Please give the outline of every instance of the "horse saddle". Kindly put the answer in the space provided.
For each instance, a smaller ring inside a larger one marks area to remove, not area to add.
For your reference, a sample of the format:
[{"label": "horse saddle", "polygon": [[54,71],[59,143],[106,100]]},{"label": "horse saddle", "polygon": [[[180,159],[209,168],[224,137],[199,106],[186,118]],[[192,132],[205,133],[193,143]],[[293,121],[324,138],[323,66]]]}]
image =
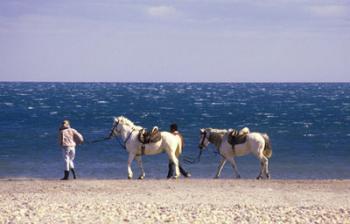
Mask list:
[{"label": "horse saddle", "polygon": [[250,133],[242,129],[241,131],[238,131],[234,129],[228,133],[228,143],[232,145],[233,149],[236,144],[242,144],[246,142],[247,134]]},{"label": "horse saddle", "polygon": [[139,132],[138,136],[138,140],[143,144],[155,143],[161,140],[161,133],[158,128],[158,127],[155,126],[151,131],[147,131],[147,129],[141,129]]}]

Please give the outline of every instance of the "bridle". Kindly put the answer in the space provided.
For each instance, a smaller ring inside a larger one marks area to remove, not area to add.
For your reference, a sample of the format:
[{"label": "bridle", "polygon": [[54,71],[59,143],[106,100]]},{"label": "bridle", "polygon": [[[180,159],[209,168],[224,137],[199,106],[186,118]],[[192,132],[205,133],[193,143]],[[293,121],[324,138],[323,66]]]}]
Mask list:
[{"label": "bridle", "polygon": [[119,134],[121,131],[116,130],[116,129],[119,124],[119,120],[116,122],[115,122],[110,132],[109,138],[110,136],[110,138],[114,136],[115,134],[114,133],[115,131]]},{"label": "bridle", "polygon": [[[121,132],[116,129],[119,124],[119,119],[113,126],[111,130],[110,137],[111,138],[112,136],[116,136],[116,140],[117,139],[119,144],[125,149],[126,149],[126,145],[132,134],[135,130],[134,126],[126,138],[123,142],[123,143],[121,142],[122,138],[118,136]],[[113,134],[116,132],[119,134],[117,135]]]},{"label": "bridle", "polygon": [[205,147],[204,143],[205,139],[206,139],[210,140],[208,139],[209,137],[207,133],[207,131],[205,131],[201,133],[202,139],[201,143],[199,144],[199,148],[202,149]]}]

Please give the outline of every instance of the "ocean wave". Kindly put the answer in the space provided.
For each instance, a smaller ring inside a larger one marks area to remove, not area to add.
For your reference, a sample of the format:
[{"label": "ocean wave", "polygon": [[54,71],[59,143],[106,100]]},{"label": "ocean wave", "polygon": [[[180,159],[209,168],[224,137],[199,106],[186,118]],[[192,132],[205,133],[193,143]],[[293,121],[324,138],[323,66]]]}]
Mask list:
[{"label": "ocean wave", "polygon": [[3,104],[10,107],[14,106],[14,103],[8,102],[4,102]]},{"label": "ocean wave", "polygon": [[176,108],[170,107],[159,107],[159,109],[166,110],[174,110]]},{"label": "ocean wave", "polygon": [[316,135],[317,134],[308,133],[303,135],[305,137],[315,137]]},{"label": "ocean wave", "polygon": [[17,96],[27,96],[31,94],[23,93],[16,93]]}]

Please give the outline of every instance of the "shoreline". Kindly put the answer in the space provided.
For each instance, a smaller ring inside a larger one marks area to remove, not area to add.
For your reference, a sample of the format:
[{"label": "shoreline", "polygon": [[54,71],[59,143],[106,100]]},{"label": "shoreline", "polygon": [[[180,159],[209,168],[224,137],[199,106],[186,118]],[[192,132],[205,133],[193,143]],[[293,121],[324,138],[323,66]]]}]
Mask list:
[{"label": "shoreline", "polygon": [[350,223],[350,180],[247,180],[225,179],[188,179],[168,180],[162,179],[128,180],[124,179],[112,180],[84,179],[62,181],[58,180],[26,179],[0,179],[0,223],[21,223],[25,222],[42,223],[55,223],[59,222],[78,223],[167,223],[287,223]]}]

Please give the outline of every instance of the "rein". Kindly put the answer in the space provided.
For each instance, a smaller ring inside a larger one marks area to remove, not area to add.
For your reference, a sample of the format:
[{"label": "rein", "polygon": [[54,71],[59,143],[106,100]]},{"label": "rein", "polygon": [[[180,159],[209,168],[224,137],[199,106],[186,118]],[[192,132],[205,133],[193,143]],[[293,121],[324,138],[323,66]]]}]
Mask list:
[{"label": "rein", "polygon": [[203,150],[201,148],[200,151],[197,157],[193,159],[194,158],[184,156],[183,159],[184,162],[188,164],[194,164],[200,162],[200,158],[202,154]]},{"label": "rein", "polygon": [[133,127],[132,130],[122,144],[121,140],[121,136],[120,138],[117,137],[118,142],[126,151],[126,145],[130,138],[132,134],[135,130]]},{"label": "rein", "polygon": [[[87,144],[92,144],[105,141],[112,139],[114,130],[118,125],[119,124],[119,120],[113,127],[108,137],[104,137],[104,138],[91,141],[88,141]],[[122,144],[122,138],[117,136],[116,137],[117,141],[120,145],[122,148],[126,150],[126,145],[130,138],[132,134],[135,130],[135,128],[132,128],[131,132],[130,132]]]},{"label": "rein", "polygon": [[204,142],[206,138],[207,133],[206,130],[203,134],[203,136],[200,146],[204,147],[202,146],[204,146]]},{"label": "rein", "polygon": [[[184,156],[183,159],[184,162],[188,164],[194,164],[200,162],[200,160],[202,153],[204,149],[200,149],[200,151],[197,157],[196,158],[192,158]],[[207,137],[207,132],[203,132],[205,133],[202,133],[203,137],[201,142],[200,145],[202,147],[204,147],[204,142]],[[217,155],[221,155],[222,156],[218,148],[218,151],[213,151],[213,154]]]},{"label": "rein", "polygon": [[111,138],[109,135],[108,137],[104,137],[104,138],[91,141],[87,141],[86,143],[88,144],[92,144],[105,141],[112,139]]},{"label": "rein", "polygon": [[[198,156],[195,158],[194,159],[189,157],[183,157],[183,161],[188,164],[194,164],[200,162],[200,158],[202,154],[203,150],[204,149],[200,149]],[[204,146],[204,142],[206,138],[207,132],[203,132],[205,133],[202,133],[203,137],[201,143],[200,142],[200,147],[203,147]]]}]

